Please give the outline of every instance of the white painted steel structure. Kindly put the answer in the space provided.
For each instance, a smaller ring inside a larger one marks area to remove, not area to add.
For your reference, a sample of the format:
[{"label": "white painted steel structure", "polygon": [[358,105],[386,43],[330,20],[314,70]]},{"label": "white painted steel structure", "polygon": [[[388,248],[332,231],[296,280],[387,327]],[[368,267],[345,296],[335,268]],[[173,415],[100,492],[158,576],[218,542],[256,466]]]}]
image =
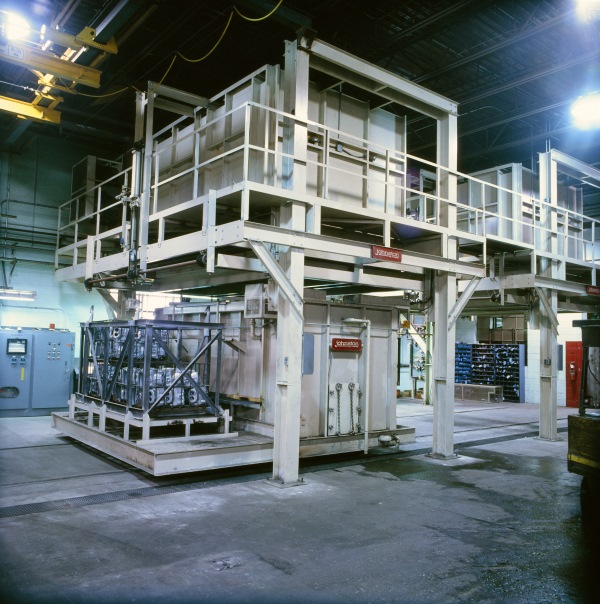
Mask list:
[{"label": "white painted steel structure", "polygon": [[[274,479],[286,485],[298,480],[298,447],[301,388],[300,359],[304,287],[332,283],[372,290],[420,289],[430,301],[427,318],[435,323],[435,345],[433,350],[434,456],[453,456],[453,398],[455,322],[475,291],[502,290],[502,305],[536,299],[550,326],[560,308],[587,310],[595,306],[584,285],[596,285],[600,253],[600,223],[582,215],[580,206],[560,205],[556,194],[559,166],[591,184],[600,184],[598,171],[554,151],[540,157],[540,193],[521,185],[514,165],[510,180],[457,172],[457,106],[454,102],[305,34],[285,46],[285,68],[267,65],[209,100],[151,82],[147,93],[137,95],[136,139],[139,143],[131,167],[94,188],[95,210],[83,215],[76,198],[61,206],[56,262],[58,280],[105,280],[107,288],[128,271],[132,225],[126,204],[114,199],[124,182],[132,188],[132,198],[139,198],[140,227],[134,240],[141,276],[156,278],[156,289],[221,291],[233,285],[270,279],[278,286],[278,352],[274,463]],[[391,103],[422,114],[437,124],[437,157],[435,163],[412,155],[407,141],[405,119],[384,109]],[[549,385],[542,417],[542,436],[553,438],[556,423],[548,409],[556,407],[556,389]],[[372,245],[402,248],[402,263],[373,259]],[[158,112],[177,116],[168,125],[159,127]],[[324,77],[331,83],[320,87],[312,80]],[[551,355],[555,341],[550,338],[545,355]],[[554,367],[547,382],[555,381]],[[564,281],[574,272],[573,283]]]}]

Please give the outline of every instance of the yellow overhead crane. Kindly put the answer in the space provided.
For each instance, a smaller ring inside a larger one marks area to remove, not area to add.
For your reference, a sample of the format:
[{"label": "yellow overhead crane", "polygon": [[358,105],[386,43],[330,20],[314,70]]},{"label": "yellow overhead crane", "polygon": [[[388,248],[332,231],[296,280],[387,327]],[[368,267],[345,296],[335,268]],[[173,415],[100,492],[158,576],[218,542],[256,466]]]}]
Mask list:
[{"label": "yellow overhead crane", "polygon": [[[42,44],[36,44],[14,40],[0,39],[0,60],[29,69],[36,75],[41,88],[35,91],[35,99],[30,102],[0,96],[0,110],[13,114],[22,119],[29,119],[49,123],[59,124],[61,114],[55,108],[64,98],[51,93],[54,90],[76,94],[75,86],[79,84],[99,89],[101,72],[94,67],[107,53],[116,54],[118,50],[114,37],[105,44],[95,41],[96,31],[92,28],[86,27],[78,34],[74,35],[47,28],[42,28],[41,35]],[[81,65],[75,62],[82,52],[91,47],[101,52],[90,66]],[[54,44],[66,49],[62,55],[58,56],[47,49]],[[70,85],[59,84],[59,80],[66,80]]]}]

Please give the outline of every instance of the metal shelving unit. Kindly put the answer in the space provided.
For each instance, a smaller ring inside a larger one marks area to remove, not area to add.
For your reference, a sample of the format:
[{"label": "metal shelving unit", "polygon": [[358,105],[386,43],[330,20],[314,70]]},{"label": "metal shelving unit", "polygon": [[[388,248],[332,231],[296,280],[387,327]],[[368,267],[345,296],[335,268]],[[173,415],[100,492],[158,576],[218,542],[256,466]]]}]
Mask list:
[{"label": "metal shelving unit", "polygon": [[455,383],[501,386],[503,394],[502,399],[507,402],[524,402],[524,344],[469,344],[457,343],[456,351]]},{"label": "metal shelving unit", "polygon": [[495,383],[503,388],[503,401],[523,403],[524,401],[524,345],[518,344],[495,345],[495,370],[496,374]]},{"label": "metal shelving unit", "polygon": [[496,345],[474,344],[472,347],[472,383],[476,384],[495,385],[495,351]]},{"label": "metal shelving unit", "polygon": [[472,345],[463,343],[457,343],[455,347],[455,383],[468,384],[472,384]]}]

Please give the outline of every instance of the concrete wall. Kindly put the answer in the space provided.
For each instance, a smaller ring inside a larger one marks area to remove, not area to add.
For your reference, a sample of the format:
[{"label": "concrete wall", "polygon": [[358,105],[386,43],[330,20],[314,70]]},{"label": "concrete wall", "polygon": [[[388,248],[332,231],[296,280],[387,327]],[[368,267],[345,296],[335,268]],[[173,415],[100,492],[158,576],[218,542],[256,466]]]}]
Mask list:
[{"label": "concrete wall", "polygon": [[[527,332],[527,365],[525,369],[525,402],[540,404],[540,330],[529,328]],[[572,327],[573,320],[581,319],[583,315],[576,313],[567,313],[558,315],[559,327],[558,344],[563,346],[562,353],[562,364],[563,370],[558,371],[557,382],[557,406],[566,406],[566,380],[564,368],[565,364],[565,341],[581,341],[581,329]],[[558,367],[559,360],[555,360]]]},{"label": "concrete wall", "polygon": [[583,319],[583,315],[579,313],[569,313],[559,315],[559,329],[558,344],[563,346],[562,353],[562,364],[563,370],[559,371],[557,388],[558,390],[558,406],[566,406],[566,364],[565,360],[566,356],[566,348],[565,343],[568,341],[577,341],[581,342],[582,337],[581,332],[581,328],[576,328],[572,326],[573,320]]},{"label": "concrete wall", "polygon": [[71,191],[71,167],[90,152],[83,147],[48,137],[36,136],[35,141],[15,153],[1,152],[0,157],[0,276],[0,287],[35,290],[38,294],[35,302],[19,302],[0,300],[0,326],[48,327],[51,322],[58,328],[66,328],[79,334],[79,323],[88,320],[91,306],[94,306],[94,319],[109,319],[106,304],[97,292],[87,292],[80,283],[55,283],[54,278],[54,254],[58,213],[58,206],[69,199]]},{"label": "concrete wall", "polygon": [[477,336],[477,322],[470,319],[460,317],[456,323],[456,342],[459,343],[473,344],[478,343]]},{"label": "concrete wall", "polygon": [[9,279],[9,285],[16,289],[32,289],[37,292],[37,299],[33,302],[21,302],[0,300],[0,326],[47,327],[52,323],[58,328],[78,332],[80,323],[89,319],[92,305],[94,309],[94,319],[101,320],[109,318],[104,301],[96,291],[87,292],[81,283],[58,283],[54,281],[53,268],[43,265],[18,262],[13,275]]}]

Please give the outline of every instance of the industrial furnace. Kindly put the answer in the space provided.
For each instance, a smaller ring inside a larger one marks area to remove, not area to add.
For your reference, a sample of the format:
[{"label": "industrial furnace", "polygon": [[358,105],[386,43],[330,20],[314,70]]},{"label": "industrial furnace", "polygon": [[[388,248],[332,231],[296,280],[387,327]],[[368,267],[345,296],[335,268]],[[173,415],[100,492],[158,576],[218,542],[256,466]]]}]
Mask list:
[{"label": "industrial furnace", "polygon": [[[277,312],[267,284],[247,286],[246,296],[205,303],[181,303],[158,311],[156,320],[92,322],[82,325],[81,380],[71,402],[69,414],[54,414],[53,422],[61,431],[103,451],[157,475],[272,461],[276,409],[277,364],[287,362],[279,356],[276,335]],[[396,425],[396,384],[399,312],[407,309],[373,296],[353,296],[341,301],[329,301],[318,292],[306,290],[304,306],[305,320],[302,356],[302,400],[300,420],[300,455],[307,456],[364,450],[390,442],[414,442],[414,429]]]}]

